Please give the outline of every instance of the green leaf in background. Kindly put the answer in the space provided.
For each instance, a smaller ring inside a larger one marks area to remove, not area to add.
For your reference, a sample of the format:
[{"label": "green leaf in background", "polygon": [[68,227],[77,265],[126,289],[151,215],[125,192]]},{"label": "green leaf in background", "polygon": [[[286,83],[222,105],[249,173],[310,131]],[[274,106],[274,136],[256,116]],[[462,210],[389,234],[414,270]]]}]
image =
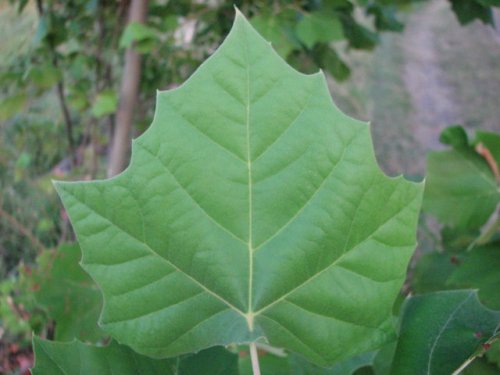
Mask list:
[{"label": "green leaf in background", "polygon": [[203,374],[218,375],[238,375],[238,355],[228,351],[222,347],[218,346],[182,358],[178,360],[177,370],[173,375],[199,375]]},{"label": "green leaf in background", "polygon": [[20,93],[3,99],[0,103],[0,121],[4,121],[9,119],[15,115],[23,110],[27,102],[28,97],[25,93]]},{"label": "green leaf in background", "polygon": [[478,237],[480,233],[479,228],[472,229],[468,230],[464,230],[453,227],[446,226],[442,228],[440,235],[441,237],[441,243],[446,252],[451,254],[456,253],[461,253],[469,247]]},{"label": "green leaf in background", "polygon": [[39,18],[37,29],[35,34],[33,38],[33,43],[35,46],[39,46],[49,34],[51,30],[52,24],[50,14],[49,15],[45,14]]},{"label": "green leaf in background", "polygon": [[314,50],[315,54],[315,60],[318,66],[322,69],[331,74],[332,77],[338,81],[342,81],[346,79],[350,76],[350,69],[344,61],[342,60],[334,49],[326,45],[322,44],[323,45],[317,45]]},{"label": "green leaf in background", "polygon": [[496,340],[491,346],[490,349],[486,352],[486,356],[489,362],[493,364],[500,369],[500,340]]},{"label": "green leaf in background", "polygon": [[445,129],[445,135],[441,138],[455,147],[450,150],[429,153],[427,163],[427,178],[424,202],[423,208],[438,218],[442,223],[453,226],[462,231],[473,229],[479,229],[488,219],[500,201],[500,188],[491,169],[485,159],[476,152],[472,146],[464,147],[462,137],[456,129],[451,132]]},{"label": "green leaf in background", "polygon": [[107,90],[98,94],[93,105],[91,110],[93,115],[98,118],[107,115],[111,114],[115,112],[118,104],[118,97],[116,92],[112,90]]},{"label": "green leaf in background", "polygon": [[396,10],[394,7],[386,6],[378,4],[370,4],[367,9],[367,14],[374,16],[375,20],[375,26],[377,30],[386,31],[390,31],[401,32],[405,26],[396,18]]},{"label": "green leaf in background", "polygon": [[[259,352],[259,360],[262,375],[352,375],[358,370],[366,366],[371,366],[377,353],[375,352],[364,353],[344,360],[337,363],[332,367],[325,368],[317,366],[296,355],[292,354],[287,356],[278,356],[265,352]],[[239,365],[240,363],[240,375],[252,375],[251,360],[249,354],[245,352],[244,356],[240,356]]]},{"label": "green leaf in background", "polygon": [[447,282],[450,286],[458,288],[475,288],[479,289],[478,296],[482,303],[493,309],[500,310],[500,242],[496,242],[485,246],[475,248],[463,256],[455,267],[454,271],[450,276]]},{"label": "green leaf in background", "polygon": [[494,20],[492,10],[486,4],[485,6],[485,1],[489,2],[493,2],[493,0],[448,0],[451,2],[452,8],[458,19],[460,24],[464,25],[474,21],[474,20],[478,19],[487,24],[494,25]]},{"label": "green leaf in background", "polygon": [[[258,350],[261,375],[290,375],[292,372],[289,356],[286,355],[282,356],[277,356],[270,353]],[[250,354],[248,350],[247,350],[240,353],[239,362],[239,375],[254,375],[253,373]]]},{"label": "green leaf in background", "polygon": [[76,338],[82,340],[95,342],[103,337],[105,333],[96,325],[102,305],[102,299],[101,294],[94,282],[83,270],[79,264],[81,256],[80,250],[77,244],[67,244],[61,246],[58,250],[45,252],[38,258],[39,270],[33,279],[38,280],[39,287],[35,295],[37,302],[47,310],[50,317],[56,322],[55,331],[55,339],[61,341],[70,341]]},{"label": "green leaf in background", "polygon": [[493,364],[487,362],[484,358],[481,358],[476,360],[463,371],[459,375],[498,375],[500,370],[498,367]]},{"label": "green leaf in background", "polygon": [[291,29],[293,28],[294,23],[290,21],[286,14],[274,15],[263,13],[252,18],[250,21],[253,27],[266,39],[271,42],[273,47],[280,56],[285,59],[293,49],[297,48],[299,45],[292,35]]},{"label": "green leaf in background", "polygon": [[410,368],[412,375],[449,375],[471,356],[475,353],[482,343],[487,342],[497,335],[500,324],[500,312],[487,309],[478,302],[476,291],[469,290],[438,292],[409,298],[406,303],[403,312],[399,339],[392,368],[391,375],[407,375]]},{"label": "green leaf in background", "polygon": [[29,80],[39,88],[45,90],[50,88],[57,83],[60,78],[60,73],[58,69],[51,65],[42,65],[40,66],[36,66],[30,69],[28,75]]},{"label": "green leaf in background", "polygon": [[372,368],[375,375],[390,375],[391,367],[394,356],[395,350],[398,342],[394,341],[383,346],[377,351],[374,359],[373,360]]},{"label": "green leaf in background", "polygon": [[35,367],[31,370],[33,375],[65,375],[70,374],[95,375],[111,375],[115,374],[126,375],[194,375],[206,374],[213,375],[237,375],[237,355],[231,353],[221,347],[215,347],[190,356],[165,360],[158,360],[139,355],[128,347],[120,345],[113,341],[107,347],[102,347],[87,345],[78,341],[67,343],[53,342],[34,337],[33,342],[35,357]]},{"label": "green leaf in background", "polygon": [[350,15],[343,15],[341,19],[343,27],[344,34],[349,43],[353,48],[370,50],[374,48],[379,42],[379,38],[377,34],[371,30],[360,24],[356,22],[354,18]]},{"label": "green leaf in background", "polygon": [[452,288],[447,285],[448,278],[456,269],[456,263],[459,261],[457,255],[446,252],[433,251],[433,252],[422,255],[418,260],[414,269],[411,281],[411,288],[413,292],[420,294]]},{"label": "green leaf in background", "polygon": [[357,355],[351,358],[346,359],[329,368],[322,368],[314,365],[295,355],[290,355],[290,366],[292,370],[289,374],[294,375],[351,375],[360,369],[366,366],[371,366],[377,352],[370,352]]},{"label": "green leaf in background", "polygon": [[458,125],[454,125],[448,127],[441,132],[439,139],[439,141],[443,144],[452,146],[452,148],[457,149],[469,148],[470,147],[468,138],[467,134],[462,126]]},{"label": "green leaf in background", "polygon": [[264,337],[271,345],[297,352],[318,365],[327,365],[372,350],[394,337],[392,307],[405,277],[407,265],[415,246],[415,232],[423,186],[399,178],[387,178],[376,164],[368,125],[344,115],[334,106],[323,74],[303,75],[289,67],[239,13],[232,30],[218,51],[179,89],[159,93],[153,125],[133,143],[131,164],[125,172],[107,181],[60,183],[55,184],[71,219],[83,252],[82,264],[102,289],[105,301],[101,322],[103,328],[120,342],[152,357],[176,356],[215,345],[250,342]]},{"label": "green leaf in background", "polygon": [[342,25],[339,19],[334,14],[326,14],[323,12],[313,12],[305,14],[301,20],[297,23],[296,32],[298,37],[308,48],[312,48],[317,43],[325,43],[340,40],[344,38],[343,34]]},{"label": "green leaf in background", "polygon": [[153,29],[141,23],[136,22],[132,22],[127,25],[121,36],[119,43],[119,48],[129,48],[135,42],[142,42],[148,40],[153,40],[157,39],[157,32]]},{"label": "green leaf in background", "polygon": [[500,0],[477,0],[475,1],[486,6],[491,6],[500,7]]},{"label": "green leaf in background", "polygon": [[78,341],[68,343],[52,342],[33,337],[33,347],[35,355],[35,365],[31,371],[32,375],[59,375],[76,374],[89,375],[93,374],[106,375],[118,374],[123,375],[139,375],[143,374],[154,375],[175,375],[176,360],[157,360],[141,356],[125,346],[112,342],[106,347],[91,346]]},{"label": "green leaf in background", "polygon": [[89,105],[88,101],[89,99],[86,91],[76,88],[71,88],[73,89],[69,92],[68,99],[68,100],[70,104],[75,110],[82,111],[88,107]]}]

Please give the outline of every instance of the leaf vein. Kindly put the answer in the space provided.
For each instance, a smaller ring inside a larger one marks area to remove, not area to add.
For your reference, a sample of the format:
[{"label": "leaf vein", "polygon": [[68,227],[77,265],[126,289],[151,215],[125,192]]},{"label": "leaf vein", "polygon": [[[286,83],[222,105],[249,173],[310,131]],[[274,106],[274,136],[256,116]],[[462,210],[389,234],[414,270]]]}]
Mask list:
[{"label": "leaf vein", "polygon": [[153,159],[159,162],[162,167],[171,175],[177,185],[190,199],[206,216],[206,217],[220,228],[234,238],[246,245],[247,241],[244,240],[231,231],[219,222],[204,209],[201,205],[189,192],[180,182],[175,175],[161,159],[151,151],[144,145],[140,143],[138,143],[144,150],[154,157]]},{"label": "leaf vein", "polygon": [[364,239],[356,244],[350,249],[341,255],[329,265],[313,275],[272,302],[258,310],[255,315],[259,314],[280,302],[297,290],[313,280],[336,265],[350,252],[354,250],[361,245],[372,238],[380,229],[410,206],[409,204],[401,207],[395,214],[390,217],[384,222],[380,224],[377,228]]},{"label": "leaf vein", "polygon": [[81,204],[85,205],[89,209],[102,218],[106,220],[113,225],[123,233],[134,239],[145,246],[146,250],[148,250],[152,255],[157,257],[162,260],[168,265],[176,270],[190,280],[195,284],[211,295],[225,304],[229,307],[245,317],[245,313],[243,312],[221,296],[215,292],[208,288],[188,273],[180,268],[172,262],[162,256],[152,248],[146,243],[141,241],[131,233],[128,232],[115,223],[105,216],[101,214],[94,208],[87,205],[69,191],[65,191],[70,195],[77,201]]},{"label": "leaf vein", "polygon": [[346,320],[332,315],[332,316],[324,314],[314,311],[308,309],[302,306],[287,299],[284,299],[283,302],[285,302],[294,306],[306,312],[307,313],[334,320],[353,325],[371,329],[378,329],[378,327],[371,326],[357,323]]},{"label": "leaf vein", "polygon": [[174,307],[184,303],[192,299],[194,299],[204,293],[204,291],[201,291],[195,294],[194,294],[172,304],[166,306],[162,306],[162,307],[137,316],[122,319],[118,320],[115,320],[103,323],[105,325],[114,325],[119,323],[131,321],[141,319],[145,317],[153,315],[162,311],[167,310]]},{"label": "leaf vein", "polygon": [[431,373],[431,365],[433,353],[436,347],[438,342],[441,338],[442,335],[455,315],[458,311],[474,294],[474,292],[470,292],[468,296],[459,304],[457,306],[450,315],[447,320],[438,333],[429,352],[429,356],[427,364],[427,374],[430,375]]},{"label": "leaf vein", "polygon": [[337,168],[342,162],[345,156],[345,153],[353,139],[352,138],[344,148],[340,158],[332,167],[332,168],[325,177],[322,181],[318,187],[311,195],[308,199],[290,219],[281,227],[255,248],[255,252],[263,248],[262,247],[273,239],[286,229],[307,207],[313,200],[316,195],[318,194],[329,179]]},{"label": "leaf vein", "polygon": [[233,156],[243,163],[247,162],[240,156],[230,149],[220,143],[199,128],[188,118],[181,112],[177,111],[171,111],[177,113],[189,126],[190,127],[198,133],[203,136],[207,139],[212,143]]},{"label": "leaf vein", "polygon": [[315,90],[311,89],[308,97],[303,106],[295,117],[285,129],[267,146],[266,146],[264,150],[262,150],[260,154],[255,157],[253,161],[255,162],[259,159],[271,148],[295,125],[298,121],[298,120],[306,110],[310,101],[313,96],[314,91]]}]

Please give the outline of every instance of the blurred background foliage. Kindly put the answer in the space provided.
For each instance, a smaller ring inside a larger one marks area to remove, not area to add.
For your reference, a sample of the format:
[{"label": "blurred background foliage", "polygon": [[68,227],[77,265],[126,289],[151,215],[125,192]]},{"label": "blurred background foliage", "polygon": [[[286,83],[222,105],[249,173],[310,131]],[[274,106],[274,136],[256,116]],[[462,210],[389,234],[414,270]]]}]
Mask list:
[{"label": "blurred background foliage", "polygon": [[[57,248],[75,239],[51,183],[52,179],[85,179],[104,178],[117,173],[128,161],[128,142],[148,128],[154,113],[155,91],[173,88],[182,83],[216,49],[230,29],[236,6],[291,65],[305,74],[322,70],[327,74],[336,104],[353,117],[371,121],[377,157],[383,169],[390,175],[404,173],[415,180],[425,175],[425,152],[439,147],[439,134],[448,124],[461,123],[467,128],[499,131],[500,35],[494,21],[500,23],[497,0],[243,0],[231,2],[219,0],[120,0],[0,0],[0,240],[0,337],[3,343],[16,343],[21,351],[30,344],[31,330],[48,338],[57,337],[53,324],[58,312],[48,307],[53,296],[40,297],[36,293],[44,282],[33,275],[47,275],[56,266]],[[420,246],[425,250],[440,247],[439,225],[424,216],[422,220]],[[125,101],[129,79],[136,82],[131,101]],[[90,285],[83,275],[76,274],[77,281],[67,282]],[[135,77],[130,77],[127,65],[136,63]],[[133,126],[124,126],[122,119],[128,114]],[[418,275],[429,271],[422,265],[417,271]],[[121,129],[126,138],[117,138]],[[86,298],[96,298],[90,290]]]}]

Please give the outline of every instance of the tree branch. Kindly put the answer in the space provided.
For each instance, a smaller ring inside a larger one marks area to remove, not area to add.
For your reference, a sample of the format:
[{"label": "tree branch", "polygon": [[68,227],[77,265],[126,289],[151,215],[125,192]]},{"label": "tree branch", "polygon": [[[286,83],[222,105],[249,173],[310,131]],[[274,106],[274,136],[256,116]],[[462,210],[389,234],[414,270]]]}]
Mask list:
[{"label": "tree branch", "polygon": [[0,206],[0,217],[4,218],[15,230],[26,237],[40,253],[45,250],[45,247],[39,240],[32,232],[32,231],[25,226],[20,222],[13,216],[4,210]]},{"label": "tree branch", "polygon": [[[130,145],[130,135],[135,107],[137,101],[141,71],[140,55],[133,50],[134,46],[130,46],[126,51],[125,56],[125,63],[120,91],[120,98],[116,118],[107,173],[109,178],[119,173],[124,169]],[[129,10],[128,23],[137,22],[145,22],[148,4],[148,0],[132,0]]]},{"label": "tree branch", "polygon": [[[57,95],[62,112],[65,125],[67,138],[68,142],[68,147],[70,155],[70,159],[73,166],[77,164],[77,158],[73,134],[73,124],[68,106],[65,97],[65,91],[63,75],[62,72],[56,86]],[[55,69],[59,70],[59,65],[57,53],[53,42],[51,38],[47,38],[47,44],[49,51],[52,56],[52,63]],[[37,0],[36,2],[38,14],[41,19],[45,13],[42,0]]]}]

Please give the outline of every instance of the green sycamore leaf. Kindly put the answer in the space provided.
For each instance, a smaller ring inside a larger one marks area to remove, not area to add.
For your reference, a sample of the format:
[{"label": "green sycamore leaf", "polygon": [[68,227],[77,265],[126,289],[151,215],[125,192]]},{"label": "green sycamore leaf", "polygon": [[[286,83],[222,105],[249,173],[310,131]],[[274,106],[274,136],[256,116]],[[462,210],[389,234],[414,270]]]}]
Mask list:
[{"label": "green sycamore leaf", "polygon": [[391,31],[400,32],[404,29],[404,25],[396,18],[396,8],[392,6],[388,6],[374,3],[367,6],[367,14],[374,16],[375,20],[374,19],[375,25],[377,30],[384,31]]},{"label": "green sycamore leaf", "polygon": [[99,93],[95,99],[94,103],[91,110],[92,114],[96,117],[102,117],[111,114],[115,112],[118,104],[118,98],[117,93],[113,90],[104,90],[103,92]]},{"label": "green sycamore leaf", "polygon": [[28,96],[24,93],[20,93],[3,99],[0,105],[0,121],[5,121],[9,119],[20,112],[22,112],[26,105],[28,100]]},{"label": "green sycamore leaf", "polygon": [[132,22],[127,25],[120,38],[119,45],[120,48],[128,48],[135,42],[143,42],[147,40],[153,40],[157,39],[157,32],[150,27],[138,22]]},{"label": "green sycamore leaf", "polygon": [[372,368],[375,375],[389,375],[391,370],[391,366],[393,361],[394,355],[396,349],[397,341],[393,341],[383,346],[377,351],[374,359],[373,360]]},{"label": "green sycamore leaf", "polygon": [[294,370],[290,373],[293,375],[352,375],[358,370],[366,366],[371,366],[377,352],[369,352],[367,353],[363,353],[339,362],[332,367],[326,368],[315,366],[296,356],[291,356],[290,361],[290,367]]},{"label": "green sycamore leaf", "polygon": [[[373,365],[374,360],[377,352],[363,353],[336,363],[333,367],[326,368],[317,366],[296,355],[291,354],[287,356],[278,356],[271,353],[263,352],[259,352],[259,362],[262,375],[352,375],[358,370],[364,367]],[[244,355],[240,356],[239,363],[240,371],[240,375],[253,375],[250,355],[244,352]]]},{"label": "green sycamore leaf", "polygon": [[498,167],[500,168],[500,134],[492,133],[493,132],[477,131],[476,136],[475,143],[481,143],[490,151],[492,156],[496,162]]},{"label": "green sycamore leaf", "polygon": [[61,72],[54,67],[50,63],[45,65],[38,66],[32,67],[29,71],[28,76],[29,80],[35,84],[38,88],[43,89],[48,89],[55,85],[60,78]]},{"label": "green sycamore leaf", "polygon": [[489,2],[493,2],[493,0],[488,1],[486,0],[448,0],[451,2],[452,8],[460,24],[464,25],[472,22],[477,19],[481,20],[483,23],[488,24],[494,26],[494,20],[492,10],[488,5]]},{"label": "green sycamore leaf", "polygon": [[285,58],[295,49],[300,47],[300,43],[294,39],[292,31],[294,22],[285,11],[281,14],[276,15],[270,14],[261,14],[257,15],[250,20],[253,27],[255,27],[262,36],[271,42],[273,47],[281,57]]},{"label": "green sycamore leaf", "polygon": [[220,347],[215,347],[190,356],[163,360],[153,359],[139,355],[128,347],[120,345],[113,341],[107,347],[102,347],[87,345],[78,341],[68,343],[52,342],[33,337],[33,345],[35,356],[35,367],[31,370],[33,375],[59,375],[74,374],[91,375],[95,374],[104,375],[118,374],[123,375],[196,375],[202,374],[219,375],[237,375],[237,356]]},{"label": "green sycamore leaf", "polygon": [[343,31],[341,21],[333,14],[326,14],[323,12],[313,12],[305,14],[298,24],[297,23],[296,32],[298,37],[308,48],[312,48],[317,42],[329,42],[343,39]]},{"label": "green sycamore leaf", "polygon": [[460,375],[498,375],[500,370],[496,365],[489,363],[485,358],[481,358],[473,361],[470,365],[465,368],[463,372],[460,372]]},{"label": "green sycamore leaf", "polygon": [[97,324],[102,305],[102,298],[101,293],[89,275],[83,271],[79,264],[81,253],[78,244],[66,244],[54,251],[47,251],[40,256],[37,261],[39,265],[38,269],[33,275],[33,280],[39,284],[35,296],[37,302],[47,310],[49,317],[55,320],[55,339],[59,341],[70,341],[76,338],[87,341],[97,341],[106,335]]},{"label": "green sycamore leaf", "polygon": [[411,280],[411,287],[413,292],[420,294],[442,290],[451,288],[447,284],[448,278],[456,269],[456,263],[458,263],[458,259],[457,255],[446,251],[442,252],[434,251],[421,256],[415,266]]},{"label": "green sycamore leaf", "polygon": [[465,133],[462,134],[458,127],[453,127],[444,131],[441,137],[441,141],[454,147],[449,150],[428,153],[427,169],[428,173],[423,208],[437,217],[442,223],[450,225],[462,231],[480,228],[488,219],[500,202],[500,186],[495,177],[493,172],[485,159],[475,151],[473,146],[466,143]]},{"label": "green sycamore leaf", "polygon": [[218,346],[202,351],[198,353],[180,358],[177,359],[177,371],[172,374],[175,375],[198,375],[202,374],[219,375],[239,375],[238,360],[238,355],[230,352],[222,347]]},{"label": "green sycamore leaf", "polygon": [[494,364],[499,370],[500,368],[500,340],[498,340],[494,342],[486,353],[486,357],[490,363]]},{"label": "green sycamore leaf", "polygon": [[347,117],[333,105],[323,74],[303,75],[289,67],[238,12],[232,31],[217,52],[181,87],[158,94],[154,122],[144,135],[133,141],[131,164],[126,171],[110,180],[72,183],[60,182],[55,184],[71,219],[83,252],[82,264],[102,289],[105,301],[100,323],[114,338],[151,357],[167,357],[192,352],[215,345],[265,340],[271,345],[297,352],[316,364],[325,366],[373,349],[394,337],[391,308],[405,277],[406,266],[415,246],[415,231],[423,186],[400,178],[387,178],[376,164],[368,124]]},{"label": "green sycamore leaf", "polygon": [[403,311],[400,335],[392,367],[391,375],[407,375],[410,368],[413,375],[443,375],[450,374],[459,367],[480,348],[482,343],[490,341],[499,333],[500,323],[500,311],[490,310],[481,305],[474,290],[460,290],[439,292],[408,298]]},{"label": "green sycamore leaf", "polygon": [[500,281],[500,242],[497,242],[476,248],[472,251],[465,254],[455,267],[454,271],[447,280],[448,285],[459,288],[475,288],[479,289],[478,295],[482,303],[491,308],[500,310],[500,295],[499,291]]},{"label": "green sycamore leaf", "polygon": [[46,341],[35,336],[33,340],[33,347],[35,355],[35,362],[34,367],[31,371],[32,375],[55,375],[78,374],[88,375],[93,374],[106,375],[110,374],[133,375],[145,374],[152,375],[174,375],[175,360],[156,360],[139,355],[129,348],[112,342],[106,347],[91,346],[78,341],[66,343]]},{"label": "green sycamore leaf", "polygon": [[315,60],[319,67],[332,75],[337,81],[341,81],[347,79],[350,74],[350,69],[346,63],[341,59],[335,50],[327,45],[318,44],[315,48],[314,52],[315,54]]}]

